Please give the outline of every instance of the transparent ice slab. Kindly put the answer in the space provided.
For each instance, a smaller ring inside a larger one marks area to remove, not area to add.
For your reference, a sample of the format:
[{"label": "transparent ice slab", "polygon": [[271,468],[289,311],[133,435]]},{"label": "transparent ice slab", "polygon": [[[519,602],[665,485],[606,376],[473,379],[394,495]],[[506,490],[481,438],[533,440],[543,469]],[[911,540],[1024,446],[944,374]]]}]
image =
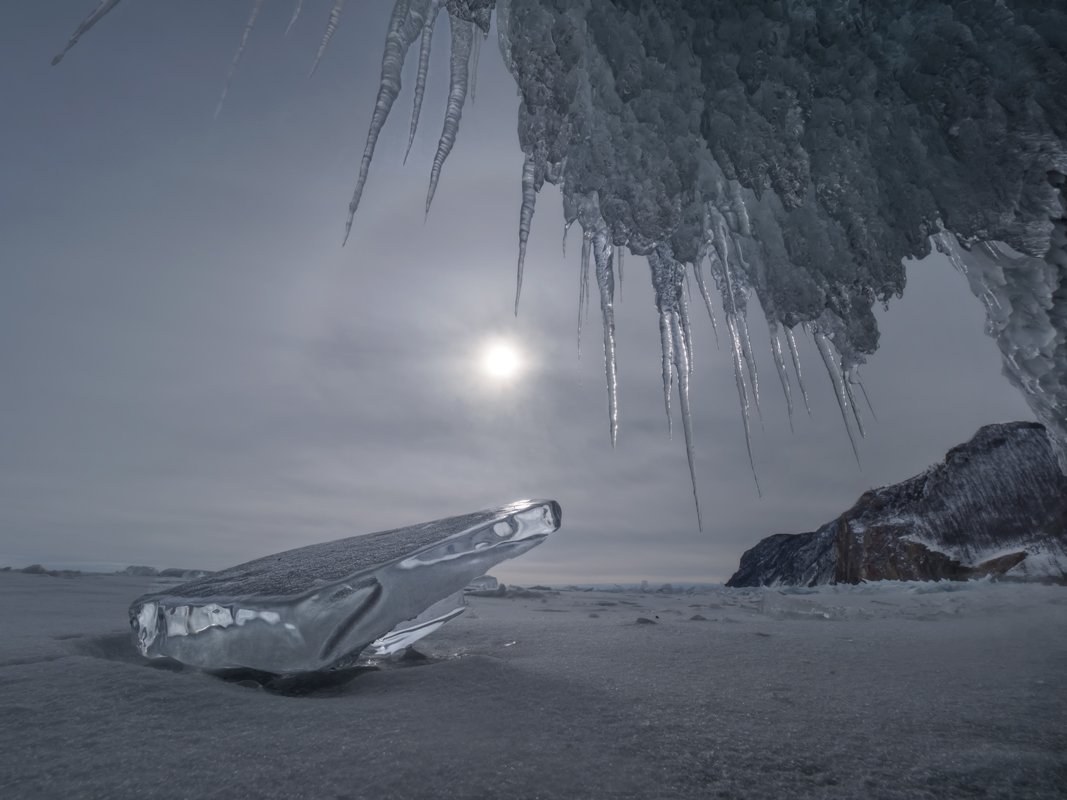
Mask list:
[{"label": "transparent ice slab", "polygon": [[133,636],[140,653],[149,658],[169,658],[205,669],[247,668],[280,674],[321,670],[368,649],[377,656],[398,651],[461,613],[452,597],[496,564],[529,551],[560,527],[561,506],[553,500],[522,500],[505,506],[399,529],[346,538],[273,554],[136,600],[129,609]]}]

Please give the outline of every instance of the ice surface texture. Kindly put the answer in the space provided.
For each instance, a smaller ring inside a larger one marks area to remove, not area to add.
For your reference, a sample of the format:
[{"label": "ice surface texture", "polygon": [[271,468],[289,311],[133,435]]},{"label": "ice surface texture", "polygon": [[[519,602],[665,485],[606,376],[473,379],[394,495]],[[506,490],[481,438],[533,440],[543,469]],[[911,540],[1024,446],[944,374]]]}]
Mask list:
[{"label": "ice surface texture", "polygon": [[460,612],[448,600],[496,564],[527,552],[560,526],[561,510],[554,500],[524,500],[498,508],[407,527],[308,546],[260,558],[162,592],[142,596],[129,608],[133,635],[140,652],[147,657],[167,657],[208,670],[243,667],[274,673],[289,673],[324,669],[369,647],[377,654],[391,652],[420,638]]},{"label": "ice surface texture", "polygon": [[[772,355],[787,397],[791,381],[778,333],[786,337],[797,383],[801,380],[792,335],[798,325],[814,336],[851,438],[863,434],[855,370],[879,344],[873,306],[903,292],[905,275],[901,259],[929,254],[932,236],[966,268],[972,289],[983,299],[1009,375],[1055,438],[1061,467],[1067,470],[1067,225],[1064,190],[1067,165],[1067,4],[1036,0],[982,0],[926,3],[805,0],[657,0],[396,0],[383,49],[381,84],[349,214],[349,229],[368,178],[374,147],[401,87],[404,58],[416,41],[421,41],[412,136],[419,112],[430,36],[441,7],[452,30],[448,108],[431,176],[428,206],[456,136],[469,83],[472,36],[487,32],[495,9],[501,53],[520,90],[519,137],[523,155],[517,284],[521,281],[537,194],[547,182],[561,188],[567,227],[577,220],[583,232],[582,276],[587,276],[592,252],[601,303],[611,441],[617,430],[613,294],[623,248],[649,259],[662,345],[662,370],[668,408],[675,391],[693,465],[688,389],[694,353],[683,281],[693,273],[703,293],[705,264],[722,299],[742,414],[759,408],[759,381],[745,317],[753,291],[772,328]],[[104,0],[73,33],[68,49],[118,3]]]}]

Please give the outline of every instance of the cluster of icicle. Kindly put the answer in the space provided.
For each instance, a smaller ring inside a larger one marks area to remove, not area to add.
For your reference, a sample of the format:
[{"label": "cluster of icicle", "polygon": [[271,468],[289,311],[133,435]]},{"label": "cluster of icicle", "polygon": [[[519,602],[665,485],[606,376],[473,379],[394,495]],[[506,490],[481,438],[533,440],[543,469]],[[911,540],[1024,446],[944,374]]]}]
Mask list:
[{"label": "cluster of icicle", "polygon": [[[974,292],[984,297],[1009,373],[1058,440],[1065,469],[1065,278],[1061,189],[1042,180],[1052,164],[1064,172],[1064,55],[1043,35],[1067,14],[1038,3],[979,0],[964,7],[941,1],[901,9],[847,0],[840,8],[812,0],[708,4],[703,0],[672,0],[636,5],[606,0],[395,0],[385,39],[379,88],[345,228],[347,241],[370,171],[376,144],[400,92],[405,60],[419,43],[408,150],[414,140],[424,96],[433,34],[442,8],[449,22],[451,46],[448,104],[425,199],[428,213],[469,92],[473,95],[478,53],[495,8],[501,53],[520,90],[519,136],[523,154],[515,313],[537,195],[546,183],[560,187],[564,204],[564,234],[577,221],[582,232],[579,290],[579,343],[592,271],[600,303],[611,442],[616,442],[618,423],[614,310],[616,282],[621,288],[624,250],[648,260],[659,320],[664,400],[670,427],[672,397],[677,396],[699,520],[689,393],[694,358],[689,305],[693,282],[715,325],[711,284],[721,298],[751,467],[750,408],[759,413],[760,387],[746,313],[754,291],[769,325],[772,354],[792,425],[794,379],[807,408],[794,330],[810,334],[825,366],[857,461],[856,434],[864,435],[857,369],[878,345],[873,307],[904,290],[903,257],[923,257],[933,241],[967,269]],[[1016,246],[1029,261],[1009,264],[1005,255],[969,256],[971,243],[998,239]],[[264,0],[255,0],[220,98],[220,108]],[[314,63],[317,67],[341,19],[346,0],[335,0]],[[61,56],[119,2],[103,0],[72,36]],[[1007,285],[1017,311],[998,313],[996,285]],[[966,253],[947,237],[949,229],[967,243]],[[305,1],[297,0],[288,27],[297,20]]]}]

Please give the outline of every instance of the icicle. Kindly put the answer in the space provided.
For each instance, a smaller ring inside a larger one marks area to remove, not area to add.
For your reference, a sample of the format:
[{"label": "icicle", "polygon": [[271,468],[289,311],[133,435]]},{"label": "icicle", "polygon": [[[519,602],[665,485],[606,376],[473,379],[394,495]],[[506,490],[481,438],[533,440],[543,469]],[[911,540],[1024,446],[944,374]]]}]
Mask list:
[{"label": "icicle", "polygon": [[[724,220],[718,215],[717,223],[718,235],[713,239],[721,265],[725,288],[725,294],[729,301],[729,307],[725,309],[727,313],[728,323],[732,317],[731,333],[740,348],[744,362],[747,366],[754,404],[762,425],[762,416],[759,399],[758,376],[751,346],[744,306],[739,307],[738,300],[739,289],[734,289],[727,246],[728,235]],[[737,250],[739,257],[741,251]]]},{"label": "icicle", "polygon": [[653,249],[647,256],[655,295],[656,305],[659,316],[659,324],[661,344],[661,368],[665,409],[667,417],[669,436],[673,436],[671,412],[671,392],[673,384],[674,343],[670,315],[674,308],[677,291],[674,279],[659,249]]},{"label": "icicle", "polygon": [[237,67],[241,59],[247,43],[263,4],[264,0],[256,0],[243,32],[238,48],[232,59],[226,78],[214,115],[217,120],[221,112]]},{"label": "icicle", "polygon": [[565,260],[567,249],[567,238],[572,222],[565,222],[563,234],[562,239],[562,254]]},{"label": "icicle", "polygon": [[616,446],[618,421],[617,404],[617,385],[615,328],[613,304],[614,290],[614,277],[612,267],[612,249],[608,241],[607,235],[601,232],[595,237],[593,250],[596,267],[596,281],[598,286],[602,316],[604,345],[605,373],[608,397],[609,426],[612,446]]},{"label": "icicle", "polygon": [[62,50],[52,59],[51,64],[54,66],[59,64],[69,50],[76,45],[82,35],[86,33],[93,27],[105,16],[117,6],[120,0],[102,0],[99,4],[78,26],[70,37]]},{"label": "icicle", "polygon": [[409,0],[397,0],[389,24],[382,61],[380,82],[355,189],[349,205],[344,241],[347,242],[366,182],[378,138],[401,87],[401,74],[406,53],[412,42],[420,35],[425,23],[425,16],[418,13],[419,8],[427,8],[428,0],[419,0],[409,14]]},{"label": "icicle", "polygon": [[620,302],[622,297],[623,274],[624,260],[624,255],[622,246],[618,246],[614,248],[614,256],[616,260],[616,268],[618,275],[618,282],[619,296]]},{"label": "icicle", "polygon": [[671,328],[675,371],[678,375],[679,403],[692,489],[699,531],[703,529],[695,469],[695,448],[693,440],[691,412],[689,398],[689,377],[692,373],[691,354],[688,349],[684,326],[677,312],[671,315]]},{"label": "icicle", "polygon": [[334,4],[331,10],[327,24],[326,29],[322,38],[311,69],[309,73],[309,77],[314,75],[321,60],[339,24],[340,18],[347,0],[335,0]]},{"label": "icicle", "polygon": [[592,236],[583,232],[583,241],[579,279],[578,323],[577,327],[578,347],[578,358],[581,359],[581,342],[583,322],[583,317],[587,314],[589,287],[589,271],[592,241]]},{"label": "icicle", "polygon": [[462,20],[450,15],[452,49],[450,67],[450,88],[444,125],[433,164],[426,204],[426,213],[428,214],[443,165],[454,145],[468,88],[470,52],[472,44],[474,27],[472,22]]},{"label": "icicle", "polygon": [[852,373],[855,377],[855,384],[859,386],[872,417],[877,422],[877,416],[865,387],[857,372]]},{"label": "icicle", "polygon": [[756,362],[751,345],[746,313],[743,309],[737,316],[738,328],[741,339],[742,352],[747,366],[754,404],[762,426],[762,414],[760,405],[758,375]]},{"label": "icicle", "polygon": [[673,372],[674,346],[671,325],[670,312],[665,310],[660,312],[659,320],[661,344],[661,364],[663,388],[665,409],[668,423],[668,430],[669,438],[673,439],[673,428],[671,412],[671,392],[673,385]]},{"label": "icicle", "polygon": [[300,15],[305,0],[296,0],[294,10],[292,15],[283,35],[287,37],[292,28]]},{"label": "icicle", "polygon": [[794,429],[793,424],[793,405],[789,380],[777,324],[773,319],[768,319],[771,347],[774,360],[780,380],[787,405],[787,414],[791,433]]},{"label": "icicle", "polygon": [[532,219],[534,213],[537,194],[536,179],[536,163],[532,154],[528,152],[525,156],[522,175],[522,198],[519,227],[519,248],[517,272],[517,281],[515,301],[515,316],[518,312],[523,279],[524,265]]},{"label": "icicle", "polygon": [[866,434],[861,415],[855,399],[851,384],[850,371],[842,369],[841,374],[842,385],[845,391],[849,405],[851,406],[852,413],[861,437],[866,439]]},{"label": "icicle", "polygon": [[482,37],[481,31],[475,31],[472,44],[470,70],[470,92],[472,106],[475,102],[476,98],[477,77]]},{"label": "icicle", "polygon": [[686,292],[679,292],[679,298],[678,319],[681,326],[681,330],[685,343],[685,348],[687,367],[687,376],[691,377],[693,373],[693,342],[688,303],[689,301],[688,273],[684,272],[684,267],[678,267],[686,279]]},{"label": "icicle", "polygon": [[800,358],[792,328],[785,328],[785,336],[794,370],[803,399],[809,418],[812,414],[806,389],[802,376]]},{"label": "icicle", "polygon": [[710,320],[712,325],[717,350],[719,346],[719,336],[716,319],[713,310],[711,294],[707,285],[703,270],[704,253],[703,253],[693,265],[694,276],[697,282],[699,292],[703,300]]},{"label": "icicle", "polygon": [[415,86],[413,110],[408,143],[404,158],[405,164],[414,141],[421,112],[421,107],[423,102],[430,59],[432,38],[440,8],[440,0],[432,0],[428,19],[422,30],[419,59]]},{"label": "icicle", "polygon": [[814,334],[815,341],[831,381],[844,424],[857,464],[860,463],[857,446],[849,422],[847,405],[848,398],[841,381],[841,373],[833,354],[832,345],[827,336],[817,329]]},{"label": "icicle", "polygon": [[758,495],[762,497],[762,493],[754,460],[751,443],[750,409],[746,385],[741,342],[737,327],[736,318],[732,315],[727,315],[727,322],[730,335],[735,381],[741,409],[746,446],[751,470],[757,490]]}]

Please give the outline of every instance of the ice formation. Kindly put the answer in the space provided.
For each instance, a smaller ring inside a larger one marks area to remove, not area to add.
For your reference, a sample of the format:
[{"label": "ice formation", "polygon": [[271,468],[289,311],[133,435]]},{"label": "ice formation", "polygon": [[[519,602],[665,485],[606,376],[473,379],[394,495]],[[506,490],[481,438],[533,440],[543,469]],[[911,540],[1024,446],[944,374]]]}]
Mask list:
[{"label": "ice formation", "polygon": [[248,668],[280,675],[324,669],[365,652],[378,656],[403,649],[462,612],[462,590],[498,563],[520,555],[539,544],[560,526],[561,510],[555,501],[526,499],[507,506],[403,528],[308,546],[261,558],[134,601],[129,611],[135,644],[146,658],[166,657],[205,669]]},{"label": "ice formation", "polygon": [[[401,88],[401,73],[408,50],[421,41],[411,138],[418,122],[432,30],[442,7],[453,31],[448,111],[432,169],[427,210],[456,134],[472,74],[475,28],[487,34],[495,10],[500,50],[520,90],[519,141],[522,152],[516,311],[537,194],[547,182],[563,192],[565,231],[576,221],[582,229],[579,327],[588,297],[587,278],[592,257],[601,304],[611,440],[617,436],[613,292],[624,249],[649,261],[659,323],[666,410],[677,395],[692,470],[693,459],[688,390],[693,351],[684,282],[691,274],[711,312],[707,267],[721,299],[747,440],[750,408],[759,411],[759,379],[746,316],[753,293],[770,325],[772,357],[790,408],[792,380],[808,406],[793,332],[799,328],[812,336],[829,375],[854,451],[864,423],[856,403],[857,369],[879,344],[873,306],[903,292],[903,259],[928,255],[932,241],[953,258],[985,305],[1009,375],[1051,434],[1063,469],[1067,464],[1067,5],[1039,0],[994,0],[868,3],[861,0],[751,0],[710,3],[698,0],[395,0],[384,49],[380,86],[349,212],[346,239],[366,184],[377,140]],[[118,2],[106,0],[78,27],[63,53]]]}]

